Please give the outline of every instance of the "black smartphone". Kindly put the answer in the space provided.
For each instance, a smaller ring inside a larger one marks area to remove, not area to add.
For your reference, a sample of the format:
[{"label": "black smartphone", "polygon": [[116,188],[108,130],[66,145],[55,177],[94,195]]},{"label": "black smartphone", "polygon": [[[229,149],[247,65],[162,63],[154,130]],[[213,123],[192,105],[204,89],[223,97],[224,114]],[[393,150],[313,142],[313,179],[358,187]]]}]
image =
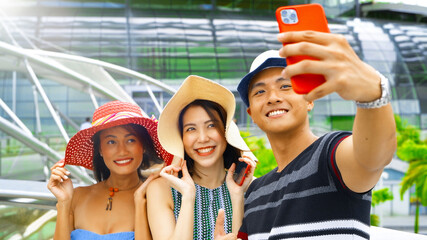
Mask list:
[{"label": "black smartphone", "polygon": [[247,162],[241,162],[237,163],[235,171],[233,177],[234,181],[240,186],[242,185],[251,166],[246,163]]}]

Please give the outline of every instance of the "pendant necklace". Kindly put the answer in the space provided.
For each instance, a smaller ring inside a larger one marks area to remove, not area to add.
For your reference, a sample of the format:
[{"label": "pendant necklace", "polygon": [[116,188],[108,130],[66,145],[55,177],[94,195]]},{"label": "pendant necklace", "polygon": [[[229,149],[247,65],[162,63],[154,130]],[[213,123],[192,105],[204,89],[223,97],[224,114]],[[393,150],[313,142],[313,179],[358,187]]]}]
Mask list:
[{"label": "pendant necklace", "polygon": [[[109,189],[109,197],[107,201],[106,211],[111,211],[112,209],[112,204],[113,198],[116,192],[123,191],[128,191],[133,189],[137,187],[141,182],[142,181],[138,181],[136,185],[130,188],[118,190],[120,189],[112,187],[107,188]],[[104,181],[105,185],[107,185],[106,182],[105,183]]]}]

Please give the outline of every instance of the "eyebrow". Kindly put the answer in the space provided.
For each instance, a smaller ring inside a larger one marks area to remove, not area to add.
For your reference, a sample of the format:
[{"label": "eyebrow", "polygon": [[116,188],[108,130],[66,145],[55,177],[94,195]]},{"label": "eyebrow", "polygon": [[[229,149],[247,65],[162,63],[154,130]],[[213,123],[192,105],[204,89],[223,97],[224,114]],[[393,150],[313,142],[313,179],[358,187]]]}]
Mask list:
[{"label": "eyebrow", "polygon": [[277,79],[276,78],[276,83],[284,81],[291,81],[288,79],[286,79],[282,77],[281,77]]},{"label": "eyebrow", "polygon": [[[104,137],[104,139],[107,138],[111,137],[112,138],[117,138],[117,136],[113,135],[108,135]],[[126,133],[125,138],[131,136],[137,136],[135,134],[131,133],[128,134],[127,135]]]},{"label": "eyebrow", "polygon": [[[253,84],[251,88],[248,90],[250,91],[255,88],[258,87],[262,87],[266,85],[264,82],[258,82],[254,84]],[[284,81],[289,81],[289,79],[286,79],[282,77],[278,77],[280,78],[277,78],[275,82],[278,83]]]},{"label": "eyebrow", "polygon": [[258,82],[254,84],[253,84],[250,89],[251,90],[257,87],[263,86],[267,85],[263,82]]},{"label": "eyebrow", "polygon": [[[184,125],[183,124],[183,128],[187,127],[188,126],[194,126],[197,124],[193,123],[188,123]],[[219,122],[216,120],[208,120],[203,123],[206,124],[210,122]]]}]

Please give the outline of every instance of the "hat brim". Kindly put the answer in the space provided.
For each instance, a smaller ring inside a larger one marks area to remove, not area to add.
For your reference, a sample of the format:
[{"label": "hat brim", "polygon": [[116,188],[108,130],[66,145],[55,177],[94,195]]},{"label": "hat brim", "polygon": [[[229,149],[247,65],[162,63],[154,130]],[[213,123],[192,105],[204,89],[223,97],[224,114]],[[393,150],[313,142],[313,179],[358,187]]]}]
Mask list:
[{"label": "hat brim", "polygon": [[169,101],[163,110],[159,118],[158,133],[160,142],[166,150],[177,157],[184,158],[184,148],[181,135],[178,124],[180,114],[183,108],[195,100],[199,99],[212,101],[217,103],[223,107],[227,114],[225,138],[229,144],[243,151],[250,151],[248,147],[240,135],[239,129],[233,120],[235,109],[235,99],[233,93],[226,88],[217,83],[199,76],[191,75],[186,78],[178,90]]},{"label": "hat brim", "polygon": [[284,68],[287,66],[285,58],[269,58],[260,65],[255,69],[244,76],[238,85],[237,89],[239,93],[241,98],[246,105],[248,107],[249,107],[249,103],[248,94],[249,86],[252,79],[255,75],[263,70],[270,68],[276,67],[280,67]]},{"label": "hat brim", "polygon": [[68,143],[66,148],[65,155],[65,164],[75,165],[82,166],[88,169],[93,170],[93,142],[92,138],[94,134],[102,130],[112,127],[129,124],[137,124],[142,126],[147,129],[147,131],[150,136],[154,146],[156,152],[159,157],[164,160],[167,165],[171,163],[173,156],[164,149],[161,145],[158,139],[157,132],[157,122],[153,119],[142,117],[133,117],[129,118],[121,119],[101,125],[81,130],[72,137]]}]

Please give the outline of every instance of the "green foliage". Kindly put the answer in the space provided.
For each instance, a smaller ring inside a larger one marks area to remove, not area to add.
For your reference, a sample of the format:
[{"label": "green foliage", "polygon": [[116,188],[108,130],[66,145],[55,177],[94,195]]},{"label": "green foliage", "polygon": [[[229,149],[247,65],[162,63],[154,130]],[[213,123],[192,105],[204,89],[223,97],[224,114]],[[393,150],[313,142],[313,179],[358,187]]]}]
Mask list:
[{"label": "green foliage", "polygon": [[420,130],[415,127],[416,126],[409,125],[406,121],[402,121],[400,117],[396,115],[395,118],[396,125],[397,131],[397,145],[400,146],[407,140],[411,140],[418,144],[419,143],[421,143],[420,136]]},{"label": "green foliage", "polygon": [[253,154],[257,157],[258,161],[254,176],[258,178],[264,175],[273,169],[277,166],[272,150],[268,148],[266,148],[266,140],[263,138],[258,137],[254,136],[251,136],[249,132],[241,132],[241,135],[251,150]]},{"label": "green foliage", "polygon": [[370,220],[371,226],[377,226],[377,228],[380,224],[380,221],[379,216],[375,214],[371,214],[370,216]]},{"label": "green foliage", "polygon": [[419,211],[419,205],[421,204],[427,207],[427,142],[420,139],[420,130],[401,121],[400,117],[396,117],[397,134],[398,132],[397,141],[398,145],[397,154],[400,159],[409,162],[409,167],[401,183],[402,189],[401,187],[400,195],[402,200],[405,192],[413,186],[415,186],[415,198],[416,208],[414,232],[418,233]]},{"label": "green foliage", "polygon": [[420,137],[419,130],[414,127],[402,122],[400,118],[396,116],[396,121],[398,137],[398,143],[397,156],[403,160],[409,162],[409,167],[401,183],[402,187],[400,193],[402,199],[404,194],[404,193],[413,186],[415,186],[415,193],[417,197],[423,205],[427,206],[427,145],[425,141],[421,141]]},{"label": "green foliage", "polygon": [[[394,199],[393,195],[389,188],[385,188],[374,191],[373,190],[372,197],[371,206],[374,207],[378,206],[378,205],[387,201],[392,200]],[[370,218],[371,220],[371,225],[374,226],[379,226],[380,222],[380,220],[379,216],[375,214],[371,214]]]},{"label": "green foliage", "polygon": [[415,161],[419,161],[417,160],[424,159],[424,161],[427,157],[427,144],[421,143],[423,142],[418,142],[418,143],[411,139],[409,139],[401,143],[397,150],[397,156],[401,159],[408,162]]},{"label": "green foliage", "polygon": [[333,129],[349,131],[352,131],[354,120],[354,116],[331,116],[330,119],[331,119],[332,127]]},{"label": "green foliage", "polygon": [[374,207],[384,202],[395,199],[394,198],[393,195],[389,188],[383,188],[375,191],[373,191],[372,196],[371,206]]},{"label": "green foliage", "polygon": [[427,206],[427,159],[420,159],[418,160],[414,160],[410,161],[409,167],[402,181],[401,186],[402,186],[401,191],[401,198],[403,198],[404,193],[414,185],[415,185],[415,191],[416,197],[418,197],[422,205]]}]

